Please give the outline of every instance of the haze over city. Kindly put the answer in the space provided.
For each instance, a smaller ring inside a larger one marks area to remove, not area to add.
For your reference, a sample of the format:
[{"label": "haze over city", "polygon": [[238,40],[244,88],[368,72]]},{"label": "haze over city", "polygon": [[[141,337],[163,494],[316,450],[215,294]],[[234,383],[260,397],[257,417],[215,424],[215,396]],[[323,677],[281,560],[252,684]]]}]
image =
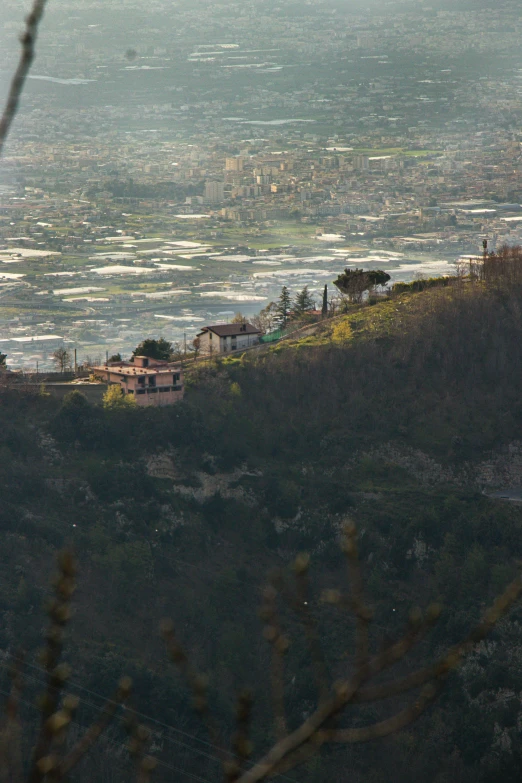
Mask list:
[{"label": "haze over city", "polygon": [[[522,24],[518,3],[430,2],[261,1],[251,2],[73,2],[50,2],[39,34],[37,56],[28,79],[21,108],[0,164],[0,344],[13,368],[50,367],[50,349],[63,342],[83,360],[117,352],[128,354],[143,335],[161,336],[186,345],[206,321],[227,323],[238,310],[250,317],[276,298],[283,284],[294,292],[307,285],[319,305],[321,291],[345,266],[387,270],[392,282],[453,273],[457,260],[480,253],[484,237],[491,247],[522,241],[522,213],[519,175],[522,60],[518,45]],[[5,92],[16,60],[22,10],[18,2],[4,2],[0,11],[0,85]]]},{"label": "haze over city", "polygon": [[522,754],[522,99],[522,0],[0,0],[0,783],[516,783]]}]

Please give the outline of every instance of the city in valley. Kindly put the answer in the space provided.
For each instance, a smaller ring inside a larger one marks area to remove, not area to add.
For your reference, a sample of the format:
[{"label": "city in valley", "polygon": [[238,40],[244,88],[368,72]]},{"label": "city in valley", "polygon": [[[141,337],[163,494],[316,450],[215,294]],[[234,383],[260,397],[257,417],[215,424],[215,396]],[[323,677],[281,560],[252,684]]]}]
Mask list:
[{"label": "city in valley", "polygon": [[[185,348],[205,325],[229,323],[238,311],[250,318],[276,299],[284,285],[294,293],[307,286],[320,309],[322,292],[345,267],[384,270],[395,281],[452,274],[458,261],[481,253],[484,238],[491,248],[522,242],[521,165],[522,56],[519,51],[522,16],[517,2],[495,4],[390,2],[363,5],[349,2],[184,2],[118,3],[69,2],[49,3],[21,108],[0,163],[0,347],[11,369],[52,369],[55,348],[75,349],[78,362],[100,363],[109,354],[128,355],[144,337],[164,338]],[[5,92],[18,55],[19,3],[5,1],[0,10],[0,84]]]}]

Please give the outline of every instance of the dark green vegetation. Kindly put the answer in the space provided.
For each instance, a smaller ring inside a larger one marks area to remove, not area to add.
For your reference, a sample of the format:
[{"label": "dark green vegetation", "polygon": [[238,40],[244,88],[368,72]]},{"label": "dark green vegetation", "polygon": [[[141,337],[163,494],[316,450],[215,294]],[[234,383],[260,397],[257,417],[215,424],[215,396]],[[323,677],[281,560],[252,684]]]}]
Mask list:
[{"label": "dark green vegetation", "polygon": [[173,349],[171,343],[163,338],[157,339],[159,340],[149,338],[144,340],[137,347],[133,352],[132,356],[145,356],[159,360],[169,360],[171,357]]},{"label": "dark green vegetation", "polygon": [[[358,524],[364,573],[375,615],[372,644],[399,636],[410,607],[440,600],[445,607],[441,622],[413,657],[417,661],[433,657],[473,626],[483,608],[512,578],[522,551],[522,514],[518,505],[493,502],[481,492],[487,481],[501,486],[517,473],[517,441],[521,440],[522,309],[520,291],[465,283],[416,293],[409,292],[328,323],[321,335],[228,363],[213,363],[189,375],[189,391],[183,404],[158,410],[103,410],[76,396],[62,403],[5,387],[0,395],[0,522],[3,538],[0,586],[0,647],[12,653],[22,643],[36,668],[42,621],[41,610],[56,549],[69,542],[78,553],[80,587],[67,658],[73,666],[71,691],[83,698],[76,721],[86,725],[101,694],[110,694],[122,672],[135,678],[137,708],[157,721],[159,760],[211,782],[220,778],[214,749],[193,738],[208,740],[190,709],[190,698],[168,662],[157,631],[160,618],[171,615],[181,641],[211,680],[211,699],[225,733],[233,725],[232,704],[238,689],[247,683],[255,690],[253,742],[259,752],[272,738],[268,715],[268,656],[256,612],[267,569],[290,562],[300,550],[311,552],[314,591],[343,585],[346,567],[338,546],[339,524],[349,514]],[[519,776],[522,609],[517,608],[449,681],[441,701],[415,726],[381,743],[332,749],[287,777],[312,783],[350,779],[357,783],[511,781]],[[303,639],[290,618],[283,618],[292,641],[287,659],[287,705],[294,726],[314,705],[313,679]],[[316,599],[312,607],[322,616],[321,627],[333,676],[341,672],[353,648],[353,628]],[[74,780],[125,780],[125,765],[116,754],[122,739],[115,731],[93,761],[87,760]],[[402,705],[399,698],[389,705],[364,705],[353,726],[379,720]],[[33,669],[24,697],[29,704],[41,689],[39,669]],[[172,769],[159,766],[155,779],[172,780]]]},{"label": "dark green vegetation", "polygon": [[356,268],[352,269],[347,267],[337,278],[334,283],[340,292],[353,302],[360,302],[365,291],[371,292],[378,286],[385,286],[390,279],[390,275],[381,270],[376,270],[368,271]]}]

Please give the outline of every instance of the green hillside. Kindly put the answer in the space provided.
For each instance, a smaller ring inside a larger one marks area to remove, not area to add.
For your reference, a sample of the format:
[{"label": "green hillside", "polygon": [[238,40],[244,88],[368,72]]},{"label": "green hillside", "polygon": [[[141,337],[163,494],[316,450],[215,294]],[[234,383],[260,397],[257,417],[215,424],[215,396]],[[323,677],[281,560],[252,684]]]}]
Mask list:
[{"label": "green hillside", "polygon": [[[135,703],[157,733],[158,781],[172,780],[172,766],[206,781],[220,780],[216,754],[191,707],[190,696],[167,658],[158,629],[161,618],[171,616],[183,645],[210,679],[210,700],[225,735],[233,729],[233,699],[245,684],[254,690],[253,743],[260,753],[270,742],[268,652],[257,610],[268,570],[291,563],[300,551],[311,553],[311,580],[330,672],[340,673],[353,646],[353,627],[320,603],[321,590],[345,584],[345,562],[339,547],[340,525],[349,515],[357,524],[368,599],[375,611],[371,644],[398,637],[411,608],[439,600],[445,608],[440,623],[413,655],[413,666],[465,635],[487,605],[514,576],[522,553],[521,505],[490,499],[485,492],[522,485],[521,290],[466,284],[403,294],[335,319],[313,335],[228,362],[216,361],[190,373],[185,402],[168,408],[106,411],[77,396],[63,402],[5,385],[0,390],[0,522],[4,546],[0,550],[0,647],[5,652],[1,690],[8,690],[7,657],[23,645],[32,674],[26,684],[24,718],[32,725],[42,674],[37,653],[41,643],[42,611],[57,550],[67,544],[75,550],[79,564],[79,588],[66,656],[73,668],[70,691],[82,697],[76,722],[87,725],[102,694],[109,695],[123,672],[135,679]],[[441,700],[417,724],[380,743],[336,747],[287,774],[291,780],[318,783],[349,778],[357,783],[508,781],[518,776],[522,685],[521,608],[516,608],[452,677]],[[285,617],[291,641],[287,659],[287,705],[292,726],[309,713],[315,698],[310,660],[295,622]],[[87,759],[72,779],[87,780],[126,780],[126,765],[117,751],[124,739],[115,728],[94,759]],[[398,696],[390,704],[362,705],[352,725],[381,719],[402,704]]]}]

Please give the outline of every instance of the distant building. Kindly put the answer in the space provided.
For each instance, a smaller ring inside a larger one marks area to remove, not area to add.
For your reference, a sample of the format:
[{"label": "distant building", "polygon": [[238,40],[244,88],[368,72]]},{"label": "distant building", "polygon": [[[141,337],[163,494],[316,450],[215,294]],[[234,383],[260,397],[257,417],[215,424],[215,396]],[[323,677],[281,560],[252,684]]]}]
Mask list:
[{"label": "distant building", "polygon": [[239,172],[243,171],[243,166],[244,160],[240,155],[239,157],[226,158],[225,163],[225,171],[232,171]]},{"label": "distant building", "polygon": [[205,184],[205,194],[204,198],[206,203],[219,203],[223,201],[224,197],[224,183],[217,181],[207,181]]},{"label": "distant building", "polygon": [[358,155],[354,157],[353,162],[354,168],[359,171],[365,171],[369,170],[369,157],[364,155]]},{"label": "distant building", "polygon": [[248,348],[259,343],[261,331],[256,328],[252,325],[247,323],[220,325],[203,327],[202,331],[196,336],[199,340],[200,348],[201,353],[206,355],[227,353]]},{"label": "distant building", "polygon": [[44,353],[48,353],[64,346],[64,337],[52,334],[43,335],[0,339],[0,349],[15,351],[14,350],[26,352],[29,351],[33,352],[36,351]]},{"label": "distant building", "polygon": [[133,395],[137,405],[152,405],[161,406],[173,404],[181,400],[184,395],[183,371],[180,365],[143,356],[135,356],[133,362],[123,362],[110,363],[93,368],[94,373],[111,384],[118,384],[125,395]]}]

